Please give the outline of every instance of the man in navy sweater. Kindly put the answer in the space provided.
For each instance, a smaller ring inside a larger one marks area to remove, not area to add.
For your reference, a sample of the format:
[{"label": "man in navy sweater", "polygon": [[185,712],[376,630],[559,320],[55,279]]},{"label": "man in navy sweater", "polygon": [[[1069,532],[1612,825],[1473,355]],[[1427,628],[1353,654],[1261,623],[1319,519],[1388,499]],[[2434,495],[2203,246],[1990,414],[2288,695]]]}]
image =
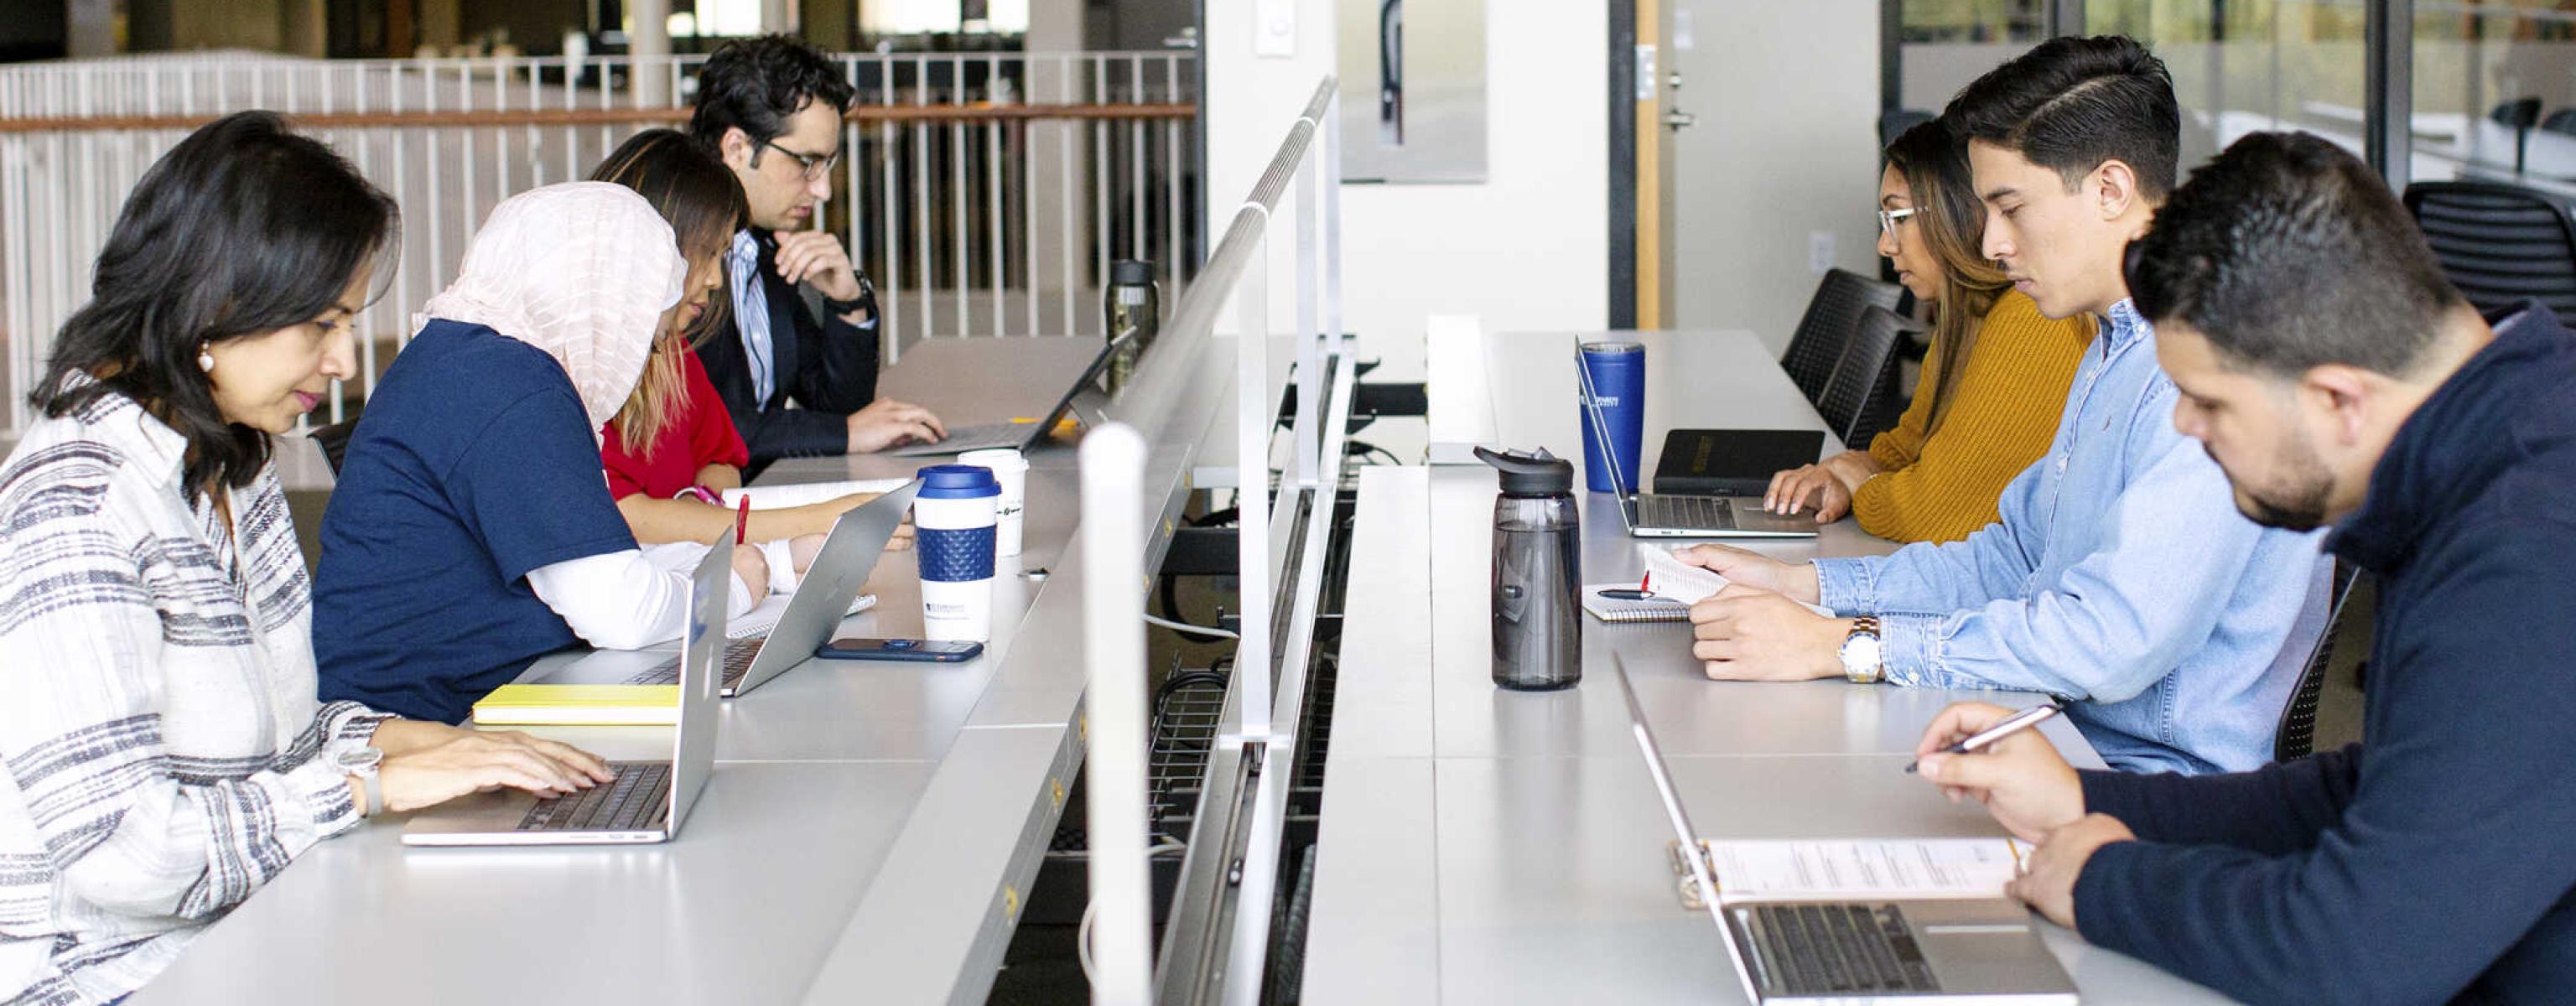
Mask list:
[{"label": "man in navy sweater", "polygon": [[2380,582],[2361,744],[2248,772],[2200,777],[2074,772],[2037,732],[2023,732],[1977,755],[1930,754],[2007,713],[1968,703],[1942,712],[1922,739],[1923,773],[1958,798],[1971,795],[2039,849],[2010,892],[2088,939],[2252,1002],[2565,1001],[2576,994],[2576,765],[2567,726],[2576,720],[2576,562],[2576,337],[2536,302],[2481,318],[2446,279],[2404,208],[2360,161],[2313,135],[2252,134],[2193,175],[2130,250],[2127,273],[2139,307],[2158,328],[2160,363],[2183,392],[2174,420],[2227,470],[2241,512],[2270,527],[2333,527],[2327,548]]}]

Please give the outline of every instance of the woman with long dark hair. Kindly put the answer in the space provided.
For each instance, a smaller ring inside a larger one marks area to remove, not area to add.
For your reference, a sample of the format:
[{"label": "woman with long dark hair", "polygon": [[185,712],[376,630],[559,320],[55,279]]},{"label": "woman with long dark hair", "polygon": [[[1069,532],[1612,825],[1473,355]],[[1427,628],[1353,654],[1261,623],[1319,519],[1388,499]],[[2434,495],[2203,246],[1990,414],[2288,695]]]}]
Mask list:
[{"label": "woman with long dark hair", "polygon": [[1931,349],[1909,408],[1869,445],[1775,476],[1765,504],[1776,513],[1813,511],[1821,524],[1851,512],[1871,534],[1897,541],[1956,541],[1996,520],[2003,487],[2048,451],[2077,366],[2095,331],[2086,316],[2057,321],[2044,318],[2028,295],[2017,292],[1980,250],[1983,210],[1973,190],[1964,142],[1938,120],[1909,129],[1888,147],[1881,180],[1879,252],[1895,265],[1899,281],[1932,311]]},{"label": "woman with long dark hair", "polygon": [[273,114],[241,113],[202,127],[153,164],[128,200],[97,263],[91,301],[65,323],[32,403],[39,415],[0,469],[0,818],[0,1001],[109,1003],[134,991],[173,960],[197,928],[244,899],[307,848],[381,810],[410,810],[496,786],[556,794],[608,779],[604,763],[561,744],[390,718],[356,702],[317,702],[309,582],[273,462],[271,443],[356,371],[349,326],[391,275],[397,220],[392,203],[324,145],[289,132]]}]

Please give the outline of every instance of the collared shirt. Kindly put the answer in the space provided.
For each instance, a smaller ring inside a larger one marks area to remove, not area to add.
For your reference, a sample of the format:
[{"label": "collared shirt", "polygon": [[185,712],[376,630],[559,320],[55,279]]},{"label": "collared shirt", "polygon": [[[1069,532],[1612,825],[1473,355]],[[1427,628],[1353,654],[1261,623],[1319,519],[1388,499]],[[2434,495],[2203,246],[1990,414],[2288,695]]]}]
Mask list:
[{"label": "collared shirt", "polygon": [[775,365],[766,295],[759,271],[759,247],[748,229],[737,231],[728,253],[728,276],[732,291],[734,321],[745,349],[758,401],[765,404],[773,398],[776,384]]},{"label": "collared shirt", "polygon": [[127,995],[174,960],[202,925],[243,900],[315,842],[357,825],[360,813],[335,756],[367,744],[381,718],[356,703],[317,703],[308,578],[274,467],[229,495],[230,528],[202,494],[192,507],[179,492],[185,439],[127,398],[109,393],[63,417],[39,419],[0,470],[0,697],[0,1001],[97,1004]]},{"label": "collared shirt", "polygon": [[2179,392],[2158,366],[2151,327],[2126,299],[2115,305],[2080,364],[2050,452],[2005,487],[1998,522],[1957,543],[1911,545],[1889,556],[1817,561],[1823,604],[1845,614],[1878,614],[1889,682],[1919,687],[2028,689],[2076,698],[2069,715],[2109,765],[2123,769],[2198,772],[2248,769],[2270,761],[2278,718],[2324,622],[2330,563],[2318,550],[2319,535],[2264,529],[2239,514],[2223,470],[2170,422]]}]

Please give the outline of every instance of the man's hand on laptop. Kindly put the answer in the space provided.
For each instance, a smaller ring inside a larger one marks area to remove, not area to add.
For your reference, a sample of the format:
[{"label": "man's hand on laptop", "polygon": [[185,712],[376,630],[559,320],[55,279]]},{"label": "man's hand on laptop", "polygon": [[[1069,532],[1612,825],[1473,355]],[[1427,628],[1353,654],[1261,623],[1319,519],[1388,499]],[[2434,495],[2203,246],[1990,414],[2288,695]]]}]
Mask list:
[{"label": "man's hand on laptop", "polygon": [[1683,561],[1718,573],[1732,583],[1779,593],[1793,600],[1809,603],[1820,603],[1820,588],[1814,565],[1806,563],[1785,563],[1743,549],[1717,544],[1703,544],[1674,552],[1675,556]]},{"label": "man's hand on laptop", "polygon": [[1918,771],[1927,780],[1940,785],[1953,802],[1972,797],[1984,804],[1997,821],[2023,840],[2037,842],[2086,816],[2083,792],[2077,774],[2040,731],[2025,729],[1989,744],[1974,752],[1954,755],[1940,752],[2015,714],[2015,710],[1987,703],[1967,702],[1949,705],[1931,722],[1917,745]]},{"label": "man's hand on laptop", "polygon": [[934,443],[946,437],[946,430],[938,418],[923,407],[891,399],[881,398],[848,417],[848,452],[855,454],[876,452],[913,443]]},{"label": "man's hand on laptop", "polygon": [[506,788],[522,789],[542,797],[557,796],[614,779],[604,760],[574,747],[514,731],[456,731],[444,741],[397,756],[387,756],[378,770],[386,810],[400,812],[420,809],[474,793]]}]

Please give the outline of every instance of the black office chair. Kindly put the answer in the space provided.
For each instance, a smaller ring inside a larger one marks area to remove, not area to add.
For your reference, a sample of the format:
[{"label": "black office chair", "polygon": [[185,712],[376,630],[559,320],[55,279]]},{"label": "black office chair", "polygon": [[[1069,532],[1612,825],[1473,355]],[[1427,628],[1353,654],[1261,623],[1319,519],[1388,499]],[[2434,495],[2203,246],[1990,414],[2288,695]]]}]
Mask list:
[{"label": "black office chair", "polygon": [[2515,148],[2514,171],[2518,176],[2525,170],[2530,133],[2540,124],[2542,103],[2538,97],[2530,96],[2503,102],[2491,110],[2489,118],[2493,121],[2512,128],[2515,134]]},{"label": "black office chair", "polygon": [[1780,363],[1808,401],[1821,407],[1825,388],[1852,337],[1862,312],[1873,305],[1893,311],[1904,289],[1898,284],[1873,280],[1841,269],[1829,269],[1799,323]]},{"label": "black office chair", "polygon": [[2402,197],[2452,282],[2480,309],[2493,310],[2527,298],[2541,300],[2563,319],[2576,319],[2576,201],[2556,194],[2503,183],[2475,181],[2420,182],[2409,186]]},{"label": "black office chair", "polygon": [[2550,113],[2540,124],[2539,128],[2543,130],[2568,135],[2576,135],[2576,108],[2567,108]]},{"label": "black office chair", "polygon": [[359,417],[353,414],[342,422],[330,424],[312,429],[308,436],[320,446],[335,477],[340,472],[350,438]]},{"label": "black office chair", "polygon": [[2336,639],[2344,628],[2349,601],[2360,570],[2338,560],[2335,564],[2333,585],[2330,594],[2330,615],[2324,631],[2315,645],[2283,713],[2276,731],[2275,761],[2287,761],[2308,756],[2314,749],[2315,720],[2325,678],[2336,648]]},{"label": "black office chair", "polygon": [[1864,307],[1847,347],[1831,374],[1817,407],[1829,429],[1842,439],[1847,448],[1865,449],[1876,434],[1893,425],[1902,408],[1892,406],[1901,359],[1897,349],[1907,333],[1921,329],[1921,325],[1896,313],[1888,307],[1874,304]]}]

